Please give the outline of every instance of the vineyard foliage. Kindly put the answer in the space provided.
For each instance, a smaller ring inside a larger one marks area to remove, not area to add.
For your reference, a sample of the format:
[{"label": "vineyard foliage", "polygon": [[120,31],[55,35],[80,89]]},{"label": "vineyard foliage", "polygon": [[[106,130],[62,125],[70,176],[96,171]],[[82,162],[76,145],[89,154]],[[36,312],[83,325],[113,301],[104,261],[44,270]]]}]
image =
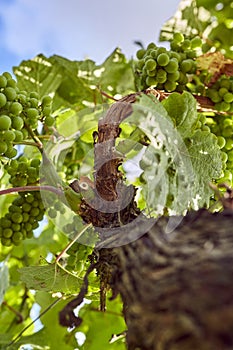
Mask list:
[{"label": "vineyard foliage", "polygon": [[[121,168],[125,183],[131,184],[137,188],[137,206],[144,215],[155,218],[161,215],[184,215],[189,209],[208,208],[213,211],[221,208],[210,184],[233,186],[233,39],[231,34],[233,21],[233,7],[229,0],[182,0],[175,15],[165,23],[160,32],[160,44],[148,43],[139,48],[135,47],[135,57],[129,60],[117,47],[101,65],[89,59],[73,61],[57,55],[46,57],[41,54],[14,67],[12,74],[4,72],[0,77],[0,176],[1,180],[0,201],[1,212],[0,225],[0,349],[26,349],[26,344],[30,344],[29,349],[102,349],[125,350],[125,324],[120,296],[110,301],[111,292],[107,291],[107,307],[104,313],[99,311],[99,278],[95,270],[90,273],[88,293],[82,307],[75,311],[82,319],[81,326],[70,329],[60,326],[58,314],[71,299],[79,293],[86,272],[93,258],[93,249],[99,237],[92,226],[84,223],[80,215],[80,206],[83,200],[90,204],[94,194],[94,144],[99,120],[105,115],[112,104],[129,94],[137,94],[136,102],[132,104],[132,114],[121,123],[121,132],[116,141],[116,152],[124,159]],[[79,194],[69,186],[74,180],[78,180]]]}]

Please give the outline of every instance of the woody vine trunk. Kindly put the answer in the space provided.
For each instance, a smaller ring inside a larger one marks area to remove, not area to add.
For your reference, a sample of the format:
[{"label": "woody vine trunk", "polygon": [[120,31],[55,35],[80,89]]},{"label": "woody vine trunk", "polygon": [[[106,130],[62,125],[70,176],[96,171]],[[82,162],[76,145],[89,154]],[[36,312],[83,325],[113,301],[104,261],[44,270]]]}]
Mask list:
[{"label": "woody vine trunk", "polygon": [[[232,206],[218,214],[212,214],[205,210],[189,213],[170,235],[166,233],[166,228],[169,218],[162,217],[139,239],[130,241],[130,235],[134,236],[139,222],[133,227],[133,223],[140,213],[135,204],[134,199],[135,192],[133,187],[125,185],[118,167],[123,160],[115,153],[115,140],[120,132],[120,124],[132,111],[131,103],[135,102],[136,95],[130,95],[110,107],[105,116],[99,123],[98,134],[98,139],[95,145],[95,185],[96,195],[91,204],[84,201],[81,206],[80,214],[86,222],[91,222],[98,230],[101,240],[98,246],[98,262],[94,265],[97,269],[101,282],[101,309],[104,310],[104,292],[109,286],[112,290],[112,299],[120,293],[124,306],[123,310],[127,328],[126,342],[129,350],[228,350],[233,349],[233,239],[232,233],[233,215]],[[128,205],[124,207],[122,203],[129,197]],[[145,217],[139,216],[142,224],[146,223]],[[113,210],[108,211],[111,205]],[[131,228],[127,225],[132,222]]]}]

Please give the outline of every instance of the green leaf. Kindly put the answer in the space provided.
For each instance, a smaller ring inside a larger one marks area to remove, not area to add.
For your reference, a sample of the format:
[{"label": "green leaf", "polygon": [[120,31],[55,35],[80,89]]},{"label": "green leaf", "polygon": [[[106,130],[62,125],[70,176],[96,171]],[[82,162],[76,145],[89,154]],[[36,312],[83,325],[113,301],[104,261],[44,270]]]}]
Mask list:
[{"label": "green leaf", "polygon": [[168,98],[163,101],[163,105],[167,111],[173,122],[178,131],[183,139],[187,137],[191,137],[195,129],[198,120],[197,105],[196,101],[191,94],[187,92],[183,92],[183,94],[176,93],[172,93]]},{"label": "green leaf", "polygon": [[193,204],[194,208],[201,207],[207,203],[208,204],[212,191],[209,186],[209,183],[213,181],[213,179],[217,179],[220,177],[222,168],[222,161],[221,152],[217,143],[217,139],[214,135],[207,131],[196,130],[192,138],[186,141],[187,148],[190,156],[195,174],[194,186],[195,188],[195,198],[193,198]]},{"label": "green leaf", "polygon": [[4,297],[6,291],[9,285],[9,273],[7,264],[4,263],[1,267],[0,265],[0,305],[2,304]]},{"label": "green leaf", "polygon": [[142,157],[140,164],[143,171],[141,189],[148,206],[148,212],[158,214],[162,214],[168,204],[170,209],[179,214],[186,210],[193,196],[191,179],[193,175],[193,169],[187,149],[181,135],[175,127],[164,106],[153,97],[142,95],[137,103],[133,105],[134,112],[127,120],[135,125],[144,132],[150,141],[150,145],[147,149]]},{"label": "green leaf", "polygon": [[24,267],[19,270],[21,280],[26,284],[29,289],[33,289],[42,291],[53,292],[60,292],[66,294],[77,293],[82,283],[82,279],[76,277],[66,272],[53,263],[48,265],[40,266],[34,266]]},{"label": "green leaf", "polygon": [[18,83],[18,87],[22,90],[31,91],[35,91],[42,97],[47,94],[54,93],[60,84],[63,78],[63,70],[61,66],[52,64],[54,63],[43,55],[39,55],[34,58],[35,59],[24,61],[17,67],[13,68],[14,73],[17,78]]},{"label": "green leaf", "polygon": [[114,335],[118,335],[126,331],[126,325],[122,313],[122,301],[118,298],[110,302],[107,298],[107,307],[105,312],[99,312],[97,303],[92,302],[91,304],[86,305],[80,310],[79,315],[83,320],[81,326],[77,329],[83,332],[86,336],[86,340],[81,349],[86,350],[84,349],[93,350],[99,349],[112,350],[126,350],[124,336],[120,337],[118,341],[113,342]]}]

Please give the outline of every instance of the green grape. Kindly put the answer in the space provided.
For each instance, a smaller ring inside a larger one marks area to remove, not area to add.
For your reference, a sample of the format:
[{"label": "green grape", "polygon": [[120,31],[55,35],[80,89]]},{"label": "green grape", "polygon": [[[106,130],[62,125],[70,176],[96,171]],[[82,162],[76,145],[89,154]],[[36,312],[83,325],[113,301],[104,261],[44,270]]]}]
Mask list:
[{"label": "green grape", "polygon": [[224,87],[221,87],[218,91],[219,96],[222,97],[227,93],[228,93],[228,89]]},{"label": "green grape", "polygon": [[182,43],[181,46],[184,51],[190,49],[191,45],[191,41],[189,39],[185,39]]},{"label": "green grape", "polygon": [[181,72],[177,71],[173,73],[169,73],[167,74],[167,78],[170,82],[177,81],[180,77],[180,73]]},{"label": "green grape", "polygon": [[223,100],[220,104],[220,107],[219,107],[221,111],[229,111],[231,106],[230,105],[230,104],[224,101]]},{"label": "green grape", "polygon": [[35,108],[28,108],[26,111],[27,116],[29,119],[33,119],[38,117],[39,115],[39,113],[37,109]]},{"label": "green grape", "polygon": [[181,33],[177,32],[175,33],[174,33],[173,37],[173,41],[177,43],[182,43],[184,40],[184,35]]},{"label": "green grape", "polygon": [[226,151],[233,149],[233,139],[231,139],[227,138],[226,141],[225,147],[224,145],[225,150],[228,150]]},{"label": "green grape", "polygon": [[230,79],[224,78],[223,77],[220,81],[220,87],[223,87],[227,89],[227,91],[230,90],[231,86],[231,84]]},{"label": "green grape", "polygon": [[183,73],[187,73],[191,71],[193,67],[193,61],[190,59],[185,59],[187,60],[183,60],[180,65],[180,68]]},{"label": "green grape", "polygon": [[162,53],[158,55],[157,60],[157,61],[160,66],[167,66],[167,65],[169,62],[170,58],[168,54],[166,53]]},{"label": "green grape", "polygon": [[191,42],[191,47],[192,49],[201,48],[202,44],[202,40],[198,37],[196,37],[192,39]]},{"label": "green grape", "polygon": [[15,212],[12,214],[12,221],[15,223],[21,223],[23,221],[23,217],[21,213]]},{"label": "green grape", "polygon": [[14,232],[12,238],[12,242],[16,245],[20,244],[23,239],[23,235],[22,233],[18,231],[19,232]]},{"label": "green grape", "polygon": [[4,132],[4,139],[6,142],[10,142],[14,141],[16,136],[14,131],[10,130],[8,130]]},{"label": "green grape", "polygon": [[48,210],[48,215],[52,218],[56,218],[57,215],[57,211],[55,209],[51,208]]},{"label": "green grape", "polygon": [[46,95],[42,98],[42,105],[45,106],[50,106],[52,102],[52,98],[50,96]]},{"label": "green grape", "polygon": [[15,137],[14,141],[17,142],[21,142],[25,139],[24,138],[22,131],[18,130],[16,130],[14,131]]},{"label": "green grape", "polygon": [[45,117],[50,116],[51,110],[51,108],[47,106],[46,105],[43,109],[43,114]]},{"label": "green grape", "polygon": [[226,143],[226,139],[222,136],[218,136],[218,144],[220,148],[221,149],[225,147]]},{"label": "green grape", "polygon": [[158,82],[155,77],[147,77],[146,80],[146,84],[148,87],[151,86],[157,86]]},{"label": "green grape", "polygon": [[228,92],[224,94],[223,97],[224,101],[227,103],[232,103],[233,101],[233,93]]},{"label": "green grape", "polygon": [[165,69],[167,73],[175,73],[178,69],[179,67],[178,62],[176,58],[171,58],[167,66],[165,66]]},{"label": "green grape", "polygon": [[6,143],[2,141],[0,143],[0,154],[3,154],[7,151],[8,147]]},{"label": "green grape", "polygon": [[23,128],[24,124],[24,122],[22,118],[18,116],[14,116],[12,119],[12,127],[17,130],[21,130]]},{"label": "green grape", "polygon": [[10,107],[10,113],[11,113],[16,116],[20,114],[22,112],[23,108],[21,104],[22,103],[17,102],[13,102]]},{"label": "green grape", "polygon": [[156,80],[160,83],[165,83],[167,79],[167,74],[165,70],[161,69],[160,68],[157,72],[156,76]]},{"label": "green grape", "polygon": [[8,238],[10,238],[13,234],[13,230],[10,228],[4,228],[2,233],[3,237]]},{"label": "green grape", "polygon": [[16,82],[13,78],[9,78],[7,81],[7,87],[11,87],[15,89],[17,87],[17,83]]},{"label": "green grape", "polygon": [[147,71],[147,75],[151,77],[157,76],[156,75],[157,70],[156,69],[152,71]]},{"label": "green grape", "polygon": [[[6,105],[7,101],[7,99],[5,95],[6,94],[4,94],[0,92],[0,108],[1,108]],[[0,77],[1,79],[1,75]]]},{"label": "green grape", "polygon": [[156,68],[156,64],[155,60],[151,59],[149,59],[145,61],[145,66],[146,70],[152,71]]},{"label": "green grape", "polygon": [[15,89],[11,87],[7,87],[4,89],[4,93],[8,101],[12,101],[16,99],[17,94]]},{"label": "green grape", "polygon": [[142,59],[146,51],[147,50],[141,49],[137,51],[136,55],[138,59]]},{"label": "green grape", "polygon": [[46,116],[45,120],[45,124],[50,127],[51,126],[54,124],[55,120],[52,116]]},{"label": "green grape", "polygon": [[9,130],[9,129],[11,126],[11,118],[9,116],[5,115],[0,115],[0,130]]},{"label": "green grape", "polygon": [[7,79],[4,75],[0,75],[0,88],[5,88],[7,85]]},{"label": "green grape", "polygon": [[2,74],[7,80],[12,79],[12,75],[8,72],[5,72]]},{"label": "green grape", "polygon": [[176,82],[172,81],[167,81],[164,85],[165,90],[169,92],[175,91],[176,90],[176,86],[177,86]]}]

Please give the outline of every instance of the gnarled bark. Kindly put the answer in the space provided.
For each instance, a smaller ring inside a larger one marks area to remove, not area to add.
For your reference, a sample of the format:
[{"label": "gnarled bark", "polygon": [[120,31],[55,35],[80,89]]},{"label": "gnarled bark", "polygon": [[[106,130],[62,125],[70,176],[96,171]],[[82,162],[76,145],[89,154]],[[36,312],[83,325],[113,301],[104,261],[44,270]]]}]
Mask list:
[{"label": "gnarled bark", "polygon": [[137,241],[118,248],[102,250],[101,255],[103,262],[108,262],[108,274],[112,276],[110,283],[115,294],[120,293],[123,301],[125,319],[128,327],[127,338],[128,350],[228,350],[233,349],[233,237],[232,233],[233,215],[232,211],[216,214],[212,214],[207,211],[200,211],[196,213],[190,213],[174,231],[170,234],[165,233],[168,218],[163,218],[158,221],[149,232]]}]

